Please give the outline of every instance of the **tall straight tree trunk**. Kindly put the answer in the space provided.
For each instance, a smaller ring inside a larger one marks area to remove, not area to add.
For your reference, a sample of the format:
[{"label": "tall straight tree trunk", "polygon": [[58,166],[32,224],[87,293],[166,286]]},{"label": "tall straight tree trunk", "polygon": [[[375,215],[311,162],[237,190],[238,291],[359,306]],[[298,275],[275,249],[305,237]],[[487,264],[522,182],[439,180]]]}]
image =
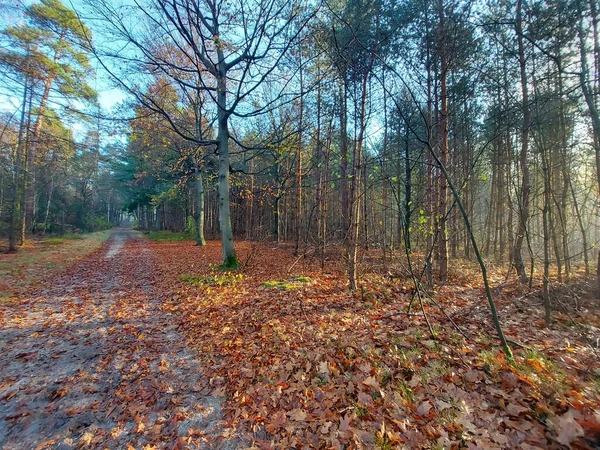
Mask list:
[{"label": "tall straight tree trunk", "polygon": [[348,147],[347,124],[347,88],[345,78],[341,83],[339,91],[340,103],[339,117],[340,123],[340,168],[341,184],[340,188],[342,221],[342,231],[344,242],[347,238],[349,227],[349,204],[348,181]]},{"label": "tall straight tree trunk", "polygon": [[512,175],[513,156],[512,141],[512,137],[510,125],[511,121],[509,105],[510,101],[509,91],[510,87],[508,77],[508,68],[507,53],[503,50],[502,54],[503,94],[504,103],[506,106],[506,128],[503,133],[505,142],[505,147],[502,154],[505,162],[504,179],[505,195],[508,214],[506,218],[506,241],[508,245],[508,258],[512,272],[513,262],[514,226],[514,207],[511,188],[513,182]]},{"label": "tall straight tree trunk", "polygon": [[[51,181],[46,208],[45,216],[43,226],[43,232],[46,233],[49,219],[49,216],[52,199],[54,191],[54,174],[52,174]],[[108,216],[108,220],[110,223],[110,213]],[[110,208],[110,203],[109,206]]]},{"label": "tall straight tree trunk", "polygon": [[192,161],[194,169],[196,197],[196,210],[195,219],[196,225],[195,234],[196,246],[202,246],[206,245],[206,242],[204,234],[205,222],[205,202],[204,195],[203,176],[202,171],[196,158],[192,156]]},{"label": "tall straight tree trunk", "polygon": [[548,325],[551,321],[551,311],[549,285],[549,271],[550,265],[549,246],[550,236],[549,221],[551,220],[550,216],[551,181],[551,175],[546,148],[542,148],[542,153],[541,157],[542,161],[542,168],[544,180],[543,207],[542,211],[543,213],[543,251],[544,255],[543,288],[543,294],[545,314],[545,320]]},{"label": "tall straight tree trunk", "polygon": [[[426,159],[427,173],[426,202],[426,206],[425,210],[427,223],[426,224],[426,252],[425,271],[428,283],[431,285],[433,281],[432,258],[433,260],[433,240],[435,225],[434,177],[433,164],[434,163],[432,152],[428,151]],[[432,87],[433,83],[432,76],[432,61],[429,41],[427,38],[426,49],[427,57],[426,61],[427,83],[427,113],[428,145],[432,145],[434,141],[433,114],[433,108]],[[426,34],[430,33],[427,30]],[[428,22],[426,17],[426,24]]]},{"label": "tall straight tree trunk", "polygon": [[282,239],[281,213],[281,196],[279,193],[274,197],[273,216],[273,233],[275,236],[275,242],[280,243]]},{"label": "tall straight tree trunk", "polygon": [[[25,203],[22,226],[24,230],[35,231],[36,215],[36,210],[35,206],[36,200],[36,171],[35,162],[40,143],[43,120],[53,83],[55,79],[55,74],[49,74],[44,82],[44,90],[38,108],[38,116],[33,129],[31,142],[28,146],[27,152],[26,183],[24,193],[25,199]],[[60,34],[60,37],[56,46],[53,58],[53,63],[57,65],[62,53],[62,45],[66,36],[67,28],[63,27]]]},{"label": "tall straight tree trunk", "polygon": [[513,262],[520,280],[523,283],[527,283],[528,279],[522,254],[522,246],[527,230],[527,225],[529,217],[530,189],[530,172],[528,162],[528,151],[530,120],[530,109],[528,91],[528,82],[526,68],[526,61],[523,34],[523,0],[518,0],[517,4],[516,19],[516,26],[522,97],[522,107],[523,121],[521,129],[521,147],[519,161],[522,179],[519,207],[519,217],[515,242],[513,248]]},{"label": "tall straight tree trunk", "polygon": [[[324,179],[323,174],[323,154],[321,137],[321,84],[319,83],[317,87],[316,112],[317,127],[316,128],[316,142],[314,156],[316,163],[315,179],[316,189],[317,221],[317,242],[318,254],[320,255],[324,250],[321,245],[323,238],[322,233],[322,224],[325,219],[323,205],[323,183]],[[320,78],[320,66],[317,61],[317,77]]]},{"label": "tall straight tree trunk", "polygon": [[237,257],[234,248],[231,220],[230,203],[230,169],[229,138],[227,102],[226,77],[225,63],[223,55],[219,55],[219,76],[217,82],[218,126],[217,146],[218,156],[218,182],[219,204],[219,222],[221,234],[222,255],[225,268],[237,268],[238,264]]},{"label": "tall straight tree trunk", "polygon": [[363,181],[362,186],[362,190],[363,224],[363,228],[364,238],[363,236],[364,246],[365,250],[369,250],[369,240],[370,236],[369,229],[369,213],[368,188],[367,163],[364,157],[364,152],[361,151],[361,155],[363,155],[362,170],[361,178]]},{"label": "tall straight tree trunk", "polygon": [[331,147],[334,125],[334,117],[331,115],[328,127],[327,137],[324,149],[325,167],[322,179],[323,186],[322,191],[322,214],[323,216],[321,234],[321,268],[324,269],[325,265],[325,251],[328,227],[328,223],[327,219],[329,214],[329,184],[327,181],[330,173]]},{"label": "tall straight tree trunk", "polygon": [[[303,136],[303,122],[304,96],[300,96],[299,103],[299,121],[296,163],[296,211],[295,234],[295,245],[294,254],[298,256],[300,246],[302,226],[302,158]],[[300,90],[303,91],[303,78],[302,55],[300,49]]]},{"label": "tall straight tree trunk", "polygon": [[156,213],[156,217],[153,228],[156,231],[161,231],[163,228],[163,211],[164,205],[160,202],[156,207],[155,209]]},{"label": "tall straight tree trunk", "polygon": [[[30,149],[32,145],[29,131],[31,127],[33,104],[33,100],[34,92],[32,83],[27,110],[27,117],[25,125],[22,146],[22,155],[24,159],[21,170],[25,168],[22,179],[21,195],[22,197],[20,204],[21,212],[20,245],[24,245],[26,238],[28,221],[26,217],[27,211],[26,205],[27,201],[28,188],[30,179],[29,163],[31,158]],[[35,170],[32,166],[31,170]]]},{"label": "tall straight tree trunk", "polygon": [[[200,167],[200,163],[194,154],[191,155],[191,160],[194,171],[196,194],[196,215],[195,220],[196,224],[195,231],[196,246],[202,246],[206,245],[204,227],[205,229],[205,204],[202,168]],[[203,138],[202,123],[202,103],[199,94],[194,105],[196,135],[200,142]],[[202,146],[199,149],[199,156],[202,156]]]},{"label": "tall straight tree trunk", "polygon": [[358,278],[358,252],[359,244],[361,187],[362,169],[363,159],[362,154],[364,135],[366,124],[366,104],[369,73],[363,74],[358,125],[359,129],[353,160],[353,173],[350,192],[350,215],[349,219],[350,226],[347,243],[348,271],[349,284],[350,290],[356,290]]},{"label": "tall straight tree trunk", "polygon": [[[384,125],[383,145],[381,162],[382,172],[382,227],[381,231],[382,237],[381,241],[382,253],[382,262],[385,267],[388,248],[388,195],[387,164],[388,142],[388,122],[387,89],[383,89],[383,103]],[[382,83],[385,87],[385,70],[382,77]]]},{"label": "tall straight tree trunk", "polygon": [[412,251],[411,236],[411,219],[412,197],[412,174],[410,158],[409,137],[409,128],[407,123],[406,126],[406,130],[404,142],[404,155],[405,175],[404,188],[405,192],[404,211],[404,221],[403,225],[404,239],[407,254]]},{"label": "tall straight tree trunk", "polygon": [[[589,77],[588,54],[586,44],[583,21],[584,19],[583,12],[579,10],[580,16],[578,26],[578,32],[581,61],[580,84],[590,115],[594,137],[595,153],[597,179],[598,189],[600,189],[600,115],[593,96],[592,90],[589,85]],[[598,252],[597,269],[597,289],[600,296],[600,252]],[[597,18],[593,17],[595,23]],[[597,40],[596,35],[593,40]]]},{"label": "tall straight tree trunk", "polygon": [[247,213],[246,224],[246,240],[251,240],[253,235],[252,231],[254,220],[254,169],[253,160],[249,160],[248,167],[250,173],[249,178],[249,184],[247,198],[246,200],[247,204],[247,208],[246,215]]},{"label": "tall straight tree trunk", "polygon": [[17,143],[17,147],[15,153],[15,165],[12,189],[12,199],[10,207],[8,238],[8,252],[16,252],[17,229],[17,225],[19,213],[19,188],[21,172],[23,145],[25,139],[24,134],[27,132],[25,124],[27,112],[27,99],[29,92],[29,81],[27,75],[24,82],[22,108]]},{"label": "tall straight tree trunk", "polygon": [[[448,97],[447,82],[448,68],[445,41],[447,37],[445,31],[445,16],[443,0],[438,0],[438,8],[440,35],[440,128],[441,139],[440,152],[440,160],[444,167],[448,167],[449,147],[448,104]],[[439,205],[438,214],[439,220],[438,224],[439,228],[439,278],[442,283],[447,282],[448,272],[448,245],[447,222],[447,206],[448,190],[447,181],[440,171],[439,192]]]},{"label": "tall straight tree trunk", "polygon": [[589,261],[587,234],[579,207],[578,202],[574,188],[571,179],[569,178],[570,193],[572,198],[577,220],[582,237],[582,242],[584,259],[585,271],[586,276],[589,276],[590,272]]}]

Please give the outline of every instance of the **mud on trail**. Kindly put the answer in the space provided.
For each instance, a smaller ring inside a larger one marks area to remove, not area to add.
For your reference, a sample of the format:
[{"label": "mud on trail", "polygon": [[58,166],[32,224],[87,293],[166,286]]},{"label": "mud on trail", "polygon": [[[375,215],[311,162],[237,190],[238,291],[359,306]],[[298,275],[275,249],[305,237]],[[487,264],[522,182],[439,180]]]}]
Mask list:
[{"label": "mud on trail", "polygon": [[210,374],[205,374],[194,353],[187,349],[170,316],[160,309],[160,299],[155,296],[152,288],[155,266],[143,235],[121,227],[103,247],[87,259],[69,269],[36,295],[16,303],[0,305],[0,449],[90,448],[241,448],[243,443],[239,438],[223,439],[222,399],[210,395]]}]

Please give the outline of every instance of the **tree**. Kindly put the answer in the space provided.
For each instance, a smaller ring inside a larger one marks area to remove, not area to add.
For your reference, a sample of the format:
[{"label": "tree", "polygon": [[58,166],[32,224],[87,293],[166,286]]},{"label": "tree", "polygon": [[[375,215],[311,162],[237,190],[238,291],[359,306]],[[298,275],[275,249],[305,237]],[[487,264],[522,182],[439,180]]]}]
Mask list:
[{"label": "tree", "polygon": [[[224,266],[237,268],[237,257],[234,249],[230,207],[230,122],[232,118],[246,118],[267,112],[285,99],[286,82],[278,82],[279,95],[269,102],[261,102],[257,90],[263,83],[284,75],[280,63],[314,13],[314,9],[304,4],[279,0],[248,0],[234,4],[213,0],[202,2],[195,0],[152,0],[138,3],[136,19],[141,16],[148,28],[141,31],[137,23],[126,22],[120,8],[104,0],[90,5],[112,33],[136,48],[137,67],[141,73],[154,72],[163,74],[190,89],[206,93],[210,100],[217,131],[215,139],[200,139],[188,130],[178,127],[167,113],[138,90],[139,76],[126,77],[105,66],[123,86],[149,108],[166,116],[171,124],[181,136],[200,145],[215,147],[218,157],[219,217]],[[179,50],[181,56],[175,61],[156,51],[156,41]],[[196,84],[188,83],[182,74],[194,74]],[[104,52],[103,57],[121,58],[112,52]],[[148,35],[150,29],[155,30]]]},{"label": "tree", "polygon": [[[26,114],[33,124],[31,130],[22,130],[25,134],[21,147],[26,152],[21,155],[21,168],[24,174],[20,209],[22,213],[21,226],[22,234],[21,241],[25,240],[25,231],[34,231],[36,219],[36,164],[43,141],[42,132],[44,120],[51,113],[49,103],[53,103],[56,110],[63,103],[70,103],[82,100],[90,103],[96,99],[96,92],[85,82],[90,73],[90,68],[85,46],[85,39],[90,36],[89,30],[79,21],[75,12],[65,6],[58,0],[42,0],[40,4],[35,4],[25,9],[25,24],[7,27],[2,33],[9,44],[0,51],[0,63],[11,79],[13,85],[19,85],[24,80],[24,91],[30,90],[30,100]],[[22,106],[24,113],[27,106],[24,102]],[[53,91],[55,96],[51,98]]]}]

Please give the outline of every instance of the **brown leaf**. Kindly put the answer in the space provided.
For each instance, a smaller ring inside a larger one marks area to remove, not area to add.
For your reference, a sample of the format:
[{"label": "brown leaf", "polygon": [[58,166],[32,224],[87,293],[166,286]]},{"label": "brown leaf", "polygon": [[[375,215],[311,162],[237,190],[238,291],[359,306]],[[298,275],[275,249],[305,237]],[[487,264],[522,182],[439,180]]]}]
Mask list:
[{"label": "brown leaf", "polygon": [[416,413],[422,416],[427,415],[431,408],[432,408],[432,404],[428,401],[425,401],[417,408]]},{"label": "brown leaf", "polygon": [[306,420],[307,415],[306,412],[298,408],[288,411],[287,415],[291,420],[298,421],[298,422]]},{"label": "brown leaf", "polygon": [[584,431],[580,424],[574,418],[574,409],[569,409],[564,415],[557,417],[552,421],[555,427],[555,430],[557,434],[557,441],[563,445],[568,446],[579,437],[584,435]]}]

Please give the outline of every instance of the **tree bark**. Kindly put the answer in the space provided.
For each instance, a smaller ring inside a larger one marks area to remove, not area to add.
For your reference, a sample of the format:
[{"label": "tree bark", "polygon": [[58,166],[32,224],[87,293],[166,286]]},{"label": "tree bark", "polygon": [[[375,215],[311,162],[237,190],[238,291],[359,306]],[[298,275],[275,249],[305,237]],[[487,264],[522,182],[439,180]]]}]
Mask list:
[{"label": "tree bark", "polygon": [[29,91],[29,81],[27,75],[24,82],[22,108],[18,135],[17,140],[17,147],[15,153],[15,165],[12,189],[12,199],[10,208],[8,238],[8,252],[16,252],[17,226],[19,211],[19,188],[21,172],[21,166],[22,162],[21,157],[23,152],[24,134],[27,133],[25,124],[27,112],[27,98]]},{"label": "tree bark", "polygon": [[530,188],[530,172],[528,162],[528,151],[530,120],[530,111],[528,91],[528,82],[526,70],[526,63],[525,50],[523,36],[523,0],[518,0],[517,4],[516,19],[516,26],[522,97],[522,106],[523,121],[521,129],[521,147],[519,161],[521,171],[522,181],[519,205],[519,217],[515,242],[513,248],[513,262],[520,280],[523,284],[527,283],[528,279],[521,251],[523,243],[527,230],[527,223],[529,218]]},{"label": "tree bark", "polygon": [[[600,116],[591,90],[589,84],[589,77],[588,54],[585,41],[585,37],[583,21],[583,13],[581,10],[578,25],[578,34],[579,40],[581,61],[580,84],[591,118],[594,137],[596,168],[598,189],[600,189]],[[600,252],[598,252],[597,269],[597,289],[600,296]]]},{"label": "tree bark", "polygon": [[[300,96],[299,103],[299,121],[296,163],[296,211],[295,234],[295,246],[294,253],[297,257],[299,250],[301,238],[302,222],[302,158],[303,136],[303,113],[304,105],[303,96]],[[303,91],[303,72],[301,52],[300,48],[300,70],[299,74],[300,78],[300,90]]]},{"label": "tree bark", "polygon": [[345,242],[347,238],[349,230],[349,206],[348,183],[348,148],[347,125],[347,101],[346,97],[347,93],[346,83],[343,79],[339,89],[340,105],[340,142],[340,169],[341,183],[340,187],[342,222],[342,236]]},{"label": "tree bark", "polygon": [[[444,167],[448,167],[449,147],[448,110],[448,97],[447,82],[448,68],[445,42],[447,37],[445,31],[445,16],[443,0],[438,0],[439,27],[440,65],[440,129],[441,135],[440,156],[440,160]],[[446,283],[448,276],[448,245],[447,222],[447,203],[448,191],[447,180],[440,171],[438,210],[439,244],[438,250],[439,256],[439,277],[441,282]]]}]

